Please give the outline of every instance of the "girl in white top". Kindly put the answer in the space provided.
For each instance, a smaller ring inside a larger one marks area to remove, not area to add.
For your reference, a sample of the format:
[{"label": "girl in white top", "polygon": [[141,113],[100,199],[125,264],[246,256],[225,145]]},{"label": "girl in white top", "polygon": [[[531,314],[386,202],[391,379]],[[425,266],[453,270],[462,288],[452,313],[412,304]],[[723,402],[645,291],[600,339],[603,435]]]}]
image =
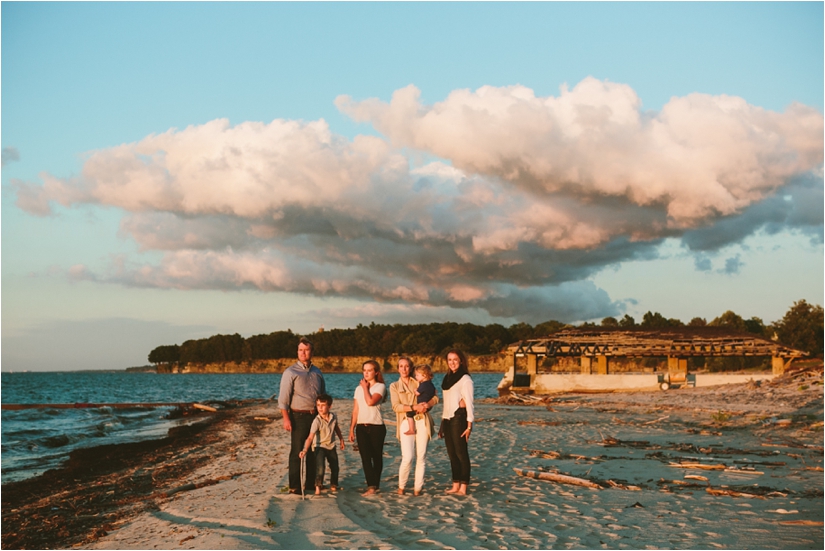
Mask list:
[{"label": "girl in white top", "polygon": [[466,495],[470,477],[470,460],[468,450],[468,441],[471,433],[474,420],[473,399],[473,383],[467,368],[467,359],[463,352],[456,350],[450,350],[447,355],[447,362],[449,370],[442,381],[443,399],[442,423],[439,435],[444,437],[451,465],[452,475],[452,486],[446,493]]},{"label": "girl in white top", "polygon": [[383,467],[383,447],[386,434],[386,430],[381,413],[381,404],[385,398],[386,389],[379,365],[375,360],[369,360],[363,364],[363,378],[356,389],[354,395],[353,409],[349,439],[351,443],[357,440],[368,489],[362,495],[372,495],[378,491]]}]

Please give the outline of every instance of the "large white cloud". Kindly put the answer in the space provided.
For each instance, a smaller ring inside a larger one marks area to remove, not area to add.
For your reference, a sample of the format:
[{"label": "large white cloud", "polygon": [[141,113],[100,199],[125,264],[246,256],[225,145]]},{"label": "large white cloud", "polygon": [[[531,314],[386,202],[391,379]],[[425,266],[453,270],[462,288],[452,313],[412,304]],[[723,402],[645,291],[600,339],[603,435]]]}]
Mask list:
[{"label": "large white cloud", "polygon": [[590,197],[621,197],[639,206],[664,205],[671,227],[694,227],[711,216],[735,214],[782,186],[789,177],[821,165],[823,158],[823,121],[821,113],[797,103],[780,114],[747,104],[743,98],[697,94],[671,99],[658,114],[642,112],[640,99],[629,86],[587,78],[571,89],[563,85],[559,97],[538,97],[524,86],[498,87],[484,86],[475,91],[455,90],[443,101],[430,106],[421,104],[419,90],[412,85],[395,92],[389,104],[375,99],[357,102],[346,96],[336,98],[337,107],[359,122],[369,121],[397,147],[414,147],[447,159],[465,172],[499,177],[539,196],[563,192],[585,200]]},{"label": "large white cloud", "polygon": [[[249,122],[233,126],[223,119],[147,137],[139,141],[89,153],[79,176],[64,179],[44,174],[42,183],[16,182],[19,206],[34,214],[47,215],[54,205],[97,204],[125,210],[120,231],[148,251],[163,251],[162,262],[145,266],[123,258],[106,273],[93,273],[83,266],[72,267],[72,277],[151,287],[231,289],[243,288],[355,297],[436,307],[482,309],[493,315],[535,322],[553,318],[569,321],[617,314],[619,306],[585,278],[606,266],[629,259],[651,257],[661,239],[686,234],[690,248],[704,252],[729,242],[715,228],[730,227],[738,240],[762,227],[822,225],[822,205],[801,207],[802,200],[822,194],[822,115],[801,105],[780,114],[754,107],[737,98],[695,95],[671,100],[659,114],[642,112],[638,97],[629,86],[588,79],[558,97],[536,98],[531,90],[518,86],[453,92],[442,104],[423,106],[414,87],[398,90],[390,103],[337,98],[338,107],[355,118],[372,122],[389,140],[361,135],[351,140],[333,134],[325,123],[276,120],[268,124]],[[444,159],[412,170],[404,147],[420,149]]]}]

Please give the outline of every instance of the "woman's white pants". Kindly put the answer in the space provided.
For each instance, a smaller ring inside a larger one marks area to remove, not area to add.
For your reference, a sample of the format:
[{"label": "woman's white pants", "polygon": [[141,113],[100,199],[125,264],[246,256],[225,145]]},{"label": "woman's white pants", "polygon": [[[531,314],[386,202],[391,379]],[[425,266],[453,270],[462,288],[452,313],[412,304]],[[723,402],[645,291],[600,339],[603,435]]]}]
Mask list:
[{"label": "woman's white pants", "polygon": [[416,455],[416,461],[414,487],[414,491],[420,491],[423,485],[426,462],[426,456],[429,437],[424,418],[415,421],[416,429],[416,435],[408,435],[404,434],[409,428],[409,421],[404,417],[401,435],[401,445],[402,459],[399,471],[399,489],[405,489],[409,476],[412,464],[413,456]]}]

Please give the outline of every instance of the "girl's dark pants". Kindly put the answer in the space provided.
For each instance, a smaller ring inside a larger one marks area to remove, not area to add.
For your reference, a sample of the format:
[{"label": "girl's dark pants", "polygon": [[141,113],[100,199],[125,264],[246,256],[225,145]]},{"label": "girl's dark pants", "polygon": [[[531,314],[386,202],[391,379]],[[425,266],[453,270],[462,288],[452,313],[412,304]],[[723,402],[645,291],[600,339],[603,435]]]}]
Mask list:
[{"label": "girl's dark pants", "polygon": [[380,485],[380,479],[383,467],[383,447],[386,434],[386,426],[382,424],[378,425],[358,424],[356,427],[356,438],[362,462],[367,485],[371,488],[378,489]]},{"label": "girl's dark pants", "polygon": [[339,461],[336,448],[328,449],[318,446],[315,451],[317,469],[315,482],[316,486],[323,486],[323,482],[325,470],[325,458],[328,462],[330,467],[330,485],[338,487],[339,471]]},{"label": "girl's dark pants", "polygon": [[443,420],[442,427],[446,446],[452,470],[452,481],[458,483],[469,484],[470,474],[471,469],[467,441],[461,434],[465,431],[468,425],[466,408],[458,408],[453,418]]}]

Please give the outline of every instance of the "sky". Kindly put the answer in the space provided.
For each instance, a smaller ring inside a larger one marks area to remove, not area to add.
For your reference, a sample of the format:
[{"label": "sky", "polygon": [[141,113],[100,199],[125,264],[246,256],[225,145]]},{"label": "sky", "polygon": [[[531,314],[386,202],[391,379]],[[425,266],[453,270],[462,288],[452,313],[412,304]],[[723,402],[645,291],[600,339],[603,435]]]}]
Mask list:
[{"label": "sky", "polygon": [[796,299],[823,304],[823,3],[694,3],[50,3],[2,2],[2,370],[118,369],[145,364],[153,347],[221,333],[248,336],[289,329],[298,333],[376,323],[538,323],[552,319],[572,323],[657,311],[669,318],[711,320],[728,310],[769,323],[780,319]]}]

